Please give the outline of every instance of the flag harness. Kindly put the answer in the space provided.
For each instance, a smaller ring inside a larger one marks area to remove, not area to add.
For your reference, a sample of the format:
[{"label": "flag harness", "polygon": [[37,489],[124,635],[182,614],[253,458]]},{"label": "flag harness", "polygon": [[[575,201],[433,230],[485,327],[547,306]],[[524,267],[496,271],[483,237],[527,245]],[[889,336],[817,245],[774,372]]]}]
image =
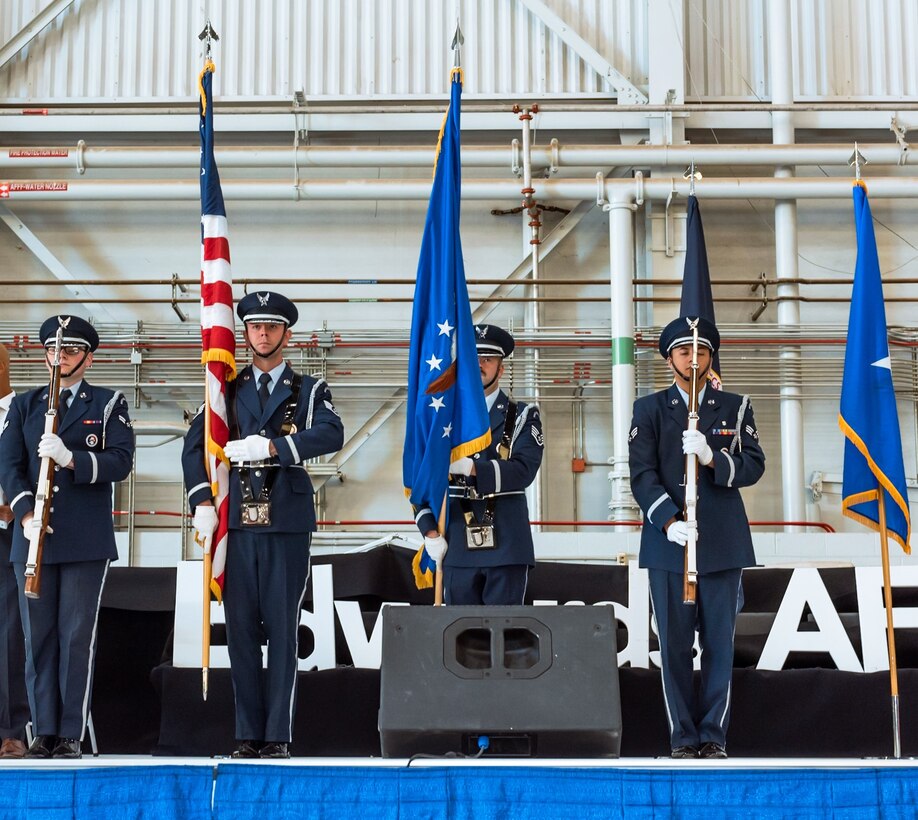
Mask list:
[{"label": "flag harness", "polygon": [[[240,525],[244,527],[266,527],[271,525],[271,505],[270,496],[278,470],[279,464],[265,463],[258,466],[269,469],[257,497],[253,491],[250,473],[251,465],[245,463],[239,467],[239,476],[242,493],[240,515]],[[280,436],[286,436],[297,431],[294,419],[303,380],[302,374],[294,373],[291,386],[291,395],[286,402],[283,421],[280,430]],[[228,397],[227,406],[228,418],[230,429],[236,431],[237,437],[241,435],[236,412],[236,382],[230,382],[227,386]]]},{"label": "flag harness", "polygon": [[[457,497],[466,523],[467,548],[471,550],[488,550],[497,548],[494,530],[494,524],[496,500],[500,493],[491,494],[487,498],[485,512],[479,521],[476,516],[472,504],[474,489],[466,484],[464,476],[455,476],[455,486],[464,487],[465,494]],[[501,441],[497,448],[498,460],[505,460],[509,458],[518,409],[517,402],[509,401]]]}]

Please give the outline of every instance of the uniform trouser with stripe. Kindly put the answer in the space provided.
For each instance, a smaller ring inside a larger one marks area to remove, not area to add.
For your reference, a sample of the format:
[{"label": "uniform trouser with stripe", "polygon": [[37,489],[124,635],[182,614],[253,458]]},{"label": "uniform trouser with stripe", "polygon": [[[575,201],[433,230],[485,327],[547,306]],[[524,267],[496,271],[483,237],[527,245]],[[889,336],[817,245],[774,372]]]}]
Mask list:
[{"label": "uniform trouser with stripe", "polygon": [[19,607],[19,596],[14,569],[9,563],[12,532],[0,529],[0,738],[25,739],[24,729],[29,719],[29,707],[25,679],[25,646]]},{"label": "uniform trouser with stripe", "polygon": [[[660,640],[664,697],[670,726],[672,748],[688,745],[697,746],[710,741],[725,745],[730,709],[735,626],[742,570],[732,569],[698,576],[696,606],[683,604],[683,574],[656,569],[648,569],[652,605]],[[698,631],[701,651],[701,672],[697,692],[693,674],[693,646],[696,627]]]},{"label": "uniform trouser with stripe", "polygon": [[523,605],[528,579],[529,565],[522,564],[487,567],[444,567],[444,600],[447,605]]},{"label": "uniform trouser with stripe", "polygon": [[[309,573],[309,551],[311,535],[307,533],[261,533],[253,530],[231,530],[228,545],[224,592],[227,638],[235,700],[237,739],[271,742],[291,742],[296,693],[298,632],[301,609]],[[263,673],[263,638],[267,640],[267,674]]]},{"label": "uniform trouser with stripe", "polygon": [[82,740],[89,714],[97,637],[97,625],[102,592],[109,561],[103,560],[44,565],[41,570],[40,598],[25,598],[24,562],[13,564],[20,590],[20,610],[26,646],[26,679],[33,724],[33,734]]}]

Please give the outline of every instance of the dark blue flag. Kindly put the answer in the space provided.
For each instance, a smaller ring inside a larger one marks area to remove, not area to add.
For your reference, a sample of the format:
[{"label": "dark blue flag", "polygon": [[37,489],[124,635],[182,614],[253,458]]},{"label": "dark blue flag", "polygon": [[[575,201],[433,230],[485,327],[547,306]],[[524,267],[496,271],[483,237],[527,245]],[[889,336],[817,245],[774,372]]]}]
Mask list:
[{"label": "dark blue flag", "polygon": [[[693,193],[688,198],[687,210],[686,247],[680,307],[680,316],[703,317],[716,325],[709,268],[702,222],[697,199]],[[721,389],[722,385],[719,357],[715,352],[708,380],[714,388]]]},{"label": "dark blue flag", "polygon": [[845,436],[842,500],[843,514],[879,532],[879,492],[883,493],[887,533],[910,553],[910,519],[899,424],[891,368],[882,284],[872,218],[865,185],[857,183],[853,192],[857,248],[857,255],[849,321],[839,420],[839,424]]},{"label": "dark blue flag", "polygon": [[[461,191],[460,124],[461,71],[452,70],[451,99],[440,134],[434,176],[418,264],[410,340],[406,431],[403,458],[403,482],[416,514],[427,508],[441,521],[447,492],[449,462],[479,452],[490,443],[490,427],[479,367],[470,305],[465,277],[459,229]],[[428,586],[433,563],[422,549],[414,559],[419,586]]]}]

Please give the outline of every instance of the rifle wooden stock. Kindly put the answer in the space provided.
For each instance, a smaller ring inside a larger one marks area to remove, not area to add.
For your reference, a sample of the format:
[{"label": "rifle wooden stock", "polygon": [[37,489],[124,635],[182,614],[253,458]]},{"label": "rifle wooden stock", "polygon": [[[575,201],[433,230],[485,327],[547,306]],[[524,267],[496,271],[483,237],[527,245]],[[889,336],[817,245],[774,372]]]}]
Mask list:
[{"label": "rifle wooden stock", "polygon": [[[53,487],[54,461],[49,457],[43,457],[40,464],[38,484],[36,490],[33,520],[39,520],[41,525],[37,531],[34,527],[30,530],[29,545],[25,570],[25,596],[29,598],[39,598],[41,589],[41,573],[44,543],[49,527]],[[60,351],[62,343],[62,329],[59,329],[56,337],[49,389],[48,406],[45,417],[44,433],[57,433],[58,417],[60,394]]]},{"label": "rifle wooden stock", "polygon": [[44,544],[48,528],[50,516],[50,504],[53,493],[53,487],[51,481],[51,467],[49,463],[52,459],[42,458],[39,480],[36,495],[36,504],[33,517],[41,522],[41,527],[38,531],[33,528],[30,532],[29,547],[25,571],[25,596],[31,598],[40,598],[41,582],[41,572]]},{"label": "rifle wooden stock", "polygon": [[[697,593],[697,511],[698,489],[698,462],[696,454],[687,454],[685,462],[685,498],[684,517],[687,525],[688,535],[685,550],[683,581],[683,604],[696,605]],[[688,420],[687,430],[697,431],[699,422],[698,401],[699,388],[698,379],[698,334],[697,320],[692,325],[693,338],[692,349],[691,381],[689,395]]]}]

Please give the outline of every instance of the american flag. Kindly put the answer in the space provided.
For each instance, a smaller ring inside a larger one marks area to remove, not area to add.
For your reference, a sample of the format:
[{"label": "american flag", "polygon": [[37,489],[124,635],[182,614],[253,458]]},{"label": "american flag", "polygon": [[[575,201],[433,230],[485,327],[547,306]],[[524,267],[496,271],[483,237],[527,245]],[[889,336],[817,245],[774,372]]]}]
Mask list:
[{"label": "american flag", "polygon": [[227,415],[226,384],[236,377],[235,346],[235,330],[230,259],[225,208],[214,152],[213,129],[212,76],[216,66],[208,59],[199,78],[200,106],[201,160],[200,176],[202,240],[201,273],[201,310],[202,362],[205,366],[205,426],[207,441],[206,463],[218,514],[218,525],[211,544],[212,572],[210,586],[218,600],[222,599],[227,547],[229,512],[229,464],[222,450],[229,438]]}]

